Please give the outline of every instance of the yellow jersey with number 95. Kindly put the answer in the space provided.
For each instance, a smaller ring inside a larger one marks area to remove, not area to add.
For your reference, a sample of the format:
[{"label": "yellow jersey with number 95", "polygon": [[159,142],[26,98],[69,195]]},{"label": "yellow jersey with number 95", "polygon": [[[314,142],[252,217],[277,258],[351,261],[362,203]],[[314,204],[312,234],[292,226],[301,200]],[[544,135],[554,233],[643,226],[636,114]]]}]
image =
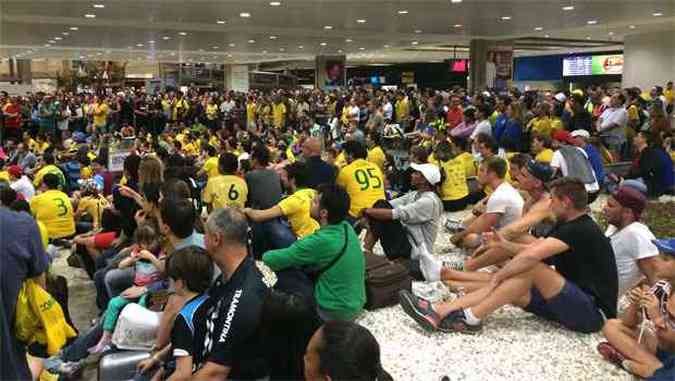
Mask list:
[{"label": "yellow jersey with number 95", "polygon": [[41,194],[34,196],[30,201],[31,211],[35,218],[46,226],[48,234],[50,239],[62,238],[70,236],[75,233],[75,224],[72,204],[68,196],[63,192],[56,190],[49,190]]},{"label": "yellow jersey with number 95", "polygon": [[359,217],[363,209],[372,207],[376,201],[385,199],[384,186],[384,177],[381,171],[377,165],[362,159],[358,159],[341,169],[337,178],[337,184],[345,188],[350,197],[351,203],[349,213],[354,218]]},{"label": "yellow jersey with number 95", "polygon": [[203,193],[203,201],[208,204],[212,204],[213,209],[220,208],[227,206],[244,208],[247,199],[248,189],[245,181],[240,177],[232,175],[219,175],[209,179]]}]

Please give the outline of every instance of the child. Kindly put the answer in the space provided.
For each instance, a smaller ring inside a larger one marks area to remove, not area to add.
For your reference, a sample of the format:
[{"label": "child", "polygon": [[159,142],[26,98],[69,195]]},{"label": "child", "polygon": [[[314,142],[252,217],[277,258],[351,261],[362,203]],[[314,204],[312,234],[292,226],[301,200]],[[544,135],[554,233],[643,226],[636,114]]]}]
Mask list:
[{"label": "child", "polygon": [[193,372],[199,369],[204,361],[204,335],[206,331],[207,314],[210,306],[207,290],[209,288],[213,270],[213,265],[205,250],[195,246],[191,246],[174,252],[168,259],[166,265],[166,273],[177,295],[186,302],[176,317],[171,333],[171,344],[142,362],[138,366],[139,375],[134,380],[146,379],[159,364],[162,360],[167,358],[170,350],[175,360],[175,364],[171,361],[166,362],[163,369],[154,372],[153,380],[167,378],[170,374],[172,379],[190,379]]},{"label": "child", "polygon": [[[90,349],[90,353],[102,353],[111,342],[113,332],[120,313],[127,304],[138,301],[140,305],[146,305],[147,286],[161,280],[164,268],[163,255],[160,250],[158,229],[147,223],[137,228],[134,235],[136,245],[131,251],[130,255],[121,261],[118,267],[122,268],[135,266],[134,286],[126,290],[120,295],[111,299],[103,316],[103,334],[97,345]],[[144,290],[140,295],[135,292],[139,289]]]}]

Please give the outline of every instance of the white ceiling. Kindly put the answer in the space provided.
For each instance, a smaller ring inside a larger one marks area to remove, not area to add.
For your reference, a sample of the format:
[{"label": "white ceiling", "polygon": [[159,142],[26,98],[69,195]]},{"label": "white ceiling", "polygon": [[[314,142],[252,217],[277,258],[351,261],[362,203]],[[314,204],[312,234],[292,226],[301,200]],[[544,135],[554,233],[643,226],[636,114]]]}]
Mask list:
[{"label": "white ceiling", "polygon": [[[452,49],[428,49],[441,45],[467,46],[472,38],[500,39],[522,37],[543,37],[622,41],[626,34],[675,28],[675,0],[464,0],[457,3],[450,0],[280,0],[280,6],[272,6],[270,0],[67,0],[0,0],[0,57],[130,60],[252,63],[293,60],[312,60],[316,54],[347,54],[349,63],[372,63],[434,61],[453,57]],[[239,17],[243,12],[251,14],[249,18]],[[574,10],[563,10],[563,6],[573,6]],[[458,56],[467,56],[460,48]],[[96,18],[85,18],[88,13]]]}]

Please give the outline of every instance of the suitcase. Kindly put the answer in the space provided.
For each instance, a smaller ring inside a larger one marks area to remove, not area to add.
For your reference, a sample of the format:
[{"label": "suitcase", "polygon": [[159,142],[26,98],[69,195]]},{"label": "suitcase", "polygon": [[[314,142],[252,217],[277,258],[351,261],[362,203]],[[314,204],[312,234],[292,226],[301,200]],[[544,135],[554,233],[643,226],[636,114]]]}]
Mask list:
[{"label": "suitcase", "polygon": [[410,291],[412,287],[412,280],[407,267],[400,263],[390,261],[385,257],[366,253],[366,274],[365,279],[366,295],[367,299],[365,309],[372,310],[394,305],[398,303],[398,292],[403,289]]},{"label": "suitcase", "polygon": [[136,367],[138,363],[150,357],[150,353],[142,351],[123,351],[119,352],[111,353],[105,355],[100,359],[98,367],[98,380],[103,381],[133,380],[136,373]]}]

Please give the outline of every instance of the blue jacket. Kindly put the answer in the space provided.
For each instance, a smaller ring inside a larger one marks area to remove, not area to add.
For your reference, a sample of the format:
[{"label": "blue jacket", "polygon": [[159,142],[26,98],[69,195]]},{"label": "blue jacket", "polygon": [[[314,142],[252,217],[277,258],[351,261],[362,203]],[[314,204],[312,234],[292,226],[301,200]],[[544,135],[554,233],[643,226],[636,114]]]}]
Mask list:
[{"label": "blue jacket", "polygon": [[592,167],[599,185],[602,186],[604,182],[605,172],[601,156],[595,147],[591,144],[588,144],[584,147],[583,147],[589,158]]}]

